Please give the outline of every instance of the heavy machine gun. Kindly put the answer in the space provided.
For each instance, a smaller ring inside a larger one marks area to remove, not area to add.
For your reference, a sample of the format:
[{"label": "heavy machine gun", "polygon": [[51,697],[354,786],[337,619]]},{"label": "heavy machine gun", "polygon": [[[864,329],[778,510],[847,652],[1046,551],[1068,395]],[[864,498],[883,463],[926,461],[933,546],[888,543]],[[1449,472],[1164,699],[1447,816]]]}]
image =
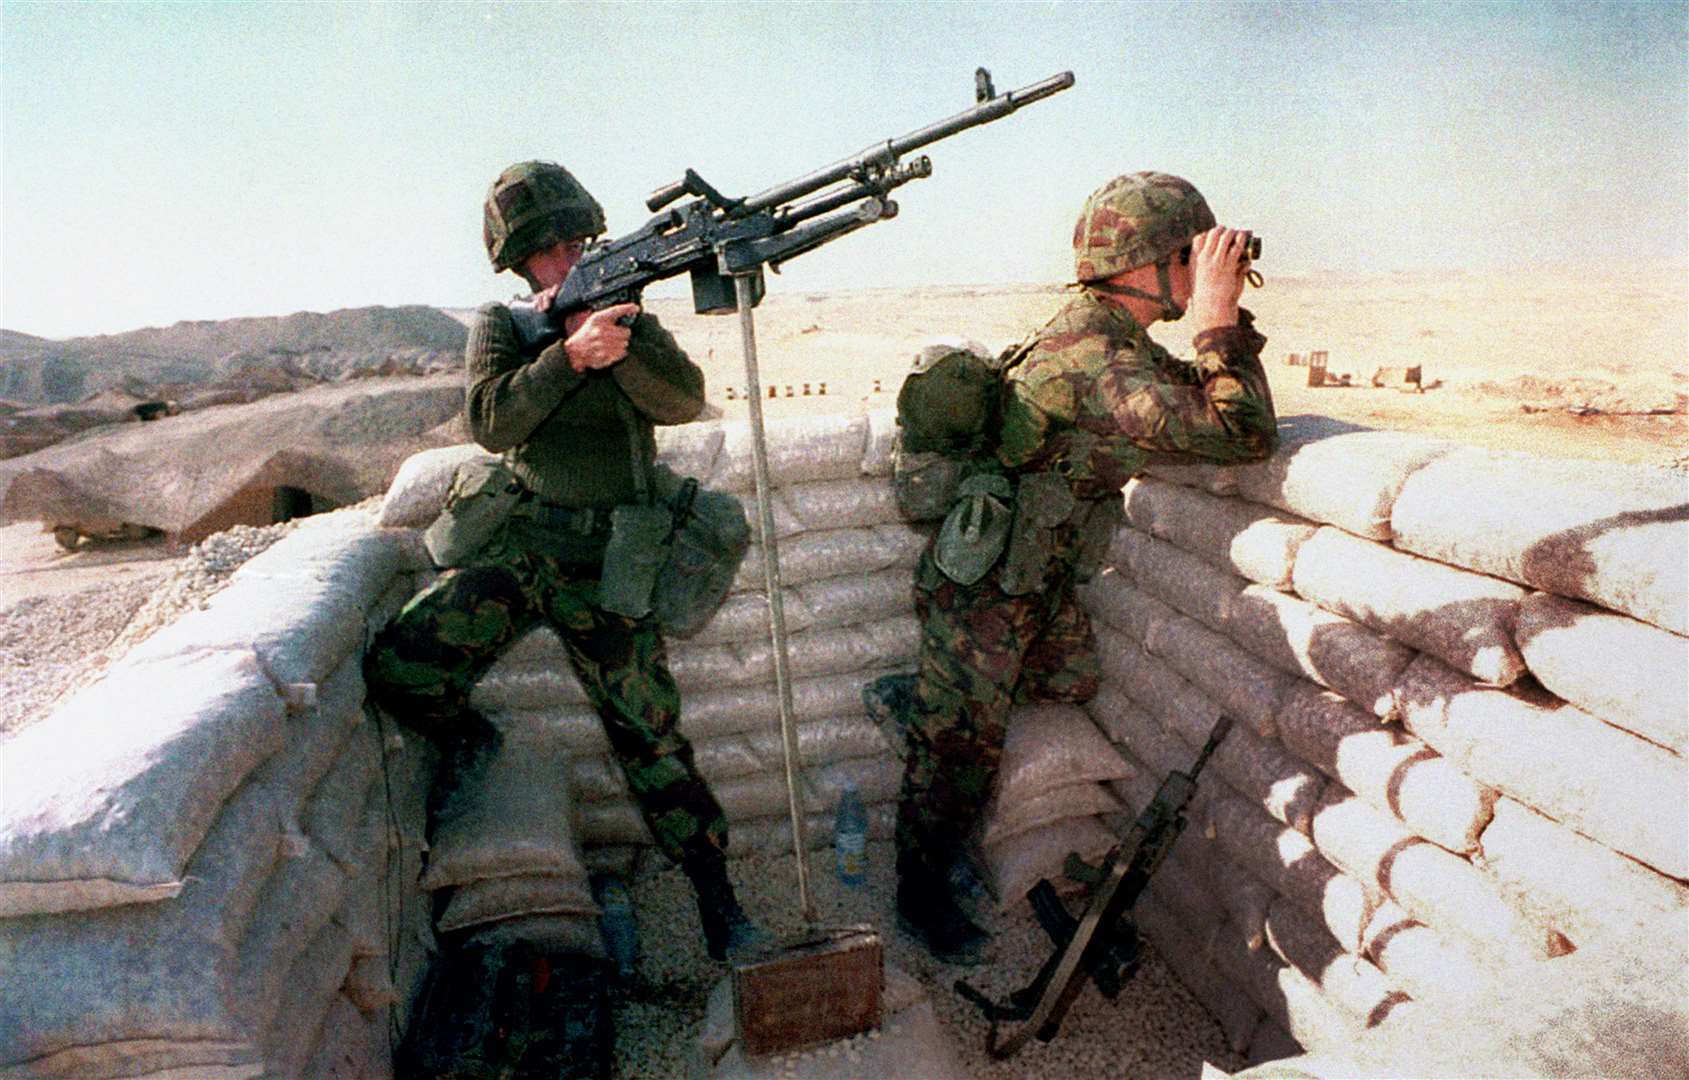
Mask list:
[{"label": "heavy machine gun", "polygon": [[931,160],[924,155],[905,161],[905,155],[970,128],[994,121],[1074,85],[1073,73],[1066,71],[1009,93],[997,94],[985,68],[975,72],[975,106],[915,131],[874,145],[813,172],[748,197],[728,198],[688,167],[682,179],[654,191],[645,203],[656,215],[632,233],[588,247],[545,312],[525,301],[510,305],[519,337],[530,347],[560,338],[568,315],[639,300],[644,289],[657,281],[689,273],[696,312],[722,314],[738,311],[737,278],[747,278],[753,307],[763,297],[763,266],[778,272],[783,263],[870,224],[897,216],[898,204],[888,194],[905,183],[932,175]]}]

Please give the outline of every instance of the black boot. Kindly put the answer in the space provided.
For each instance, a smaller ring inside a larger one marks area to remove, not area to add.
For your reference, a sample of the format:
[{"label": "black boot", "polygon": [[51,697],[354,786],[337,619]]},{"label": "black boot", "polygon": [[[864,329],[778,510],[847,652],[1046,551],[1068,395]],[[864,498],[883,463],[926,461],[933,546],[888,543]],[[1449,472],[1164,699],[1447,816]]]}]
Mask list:
[{"label": "black boot", "polygon": [[898,865],[897,914],[900,929],[927,949],[936,958],[949,964],[974,965],[982,962],[991,935],[970,919],[956,902],[948,876],[921,860],[899,858]]},{"label": "black boot", "polygon": [[772,945],[772,937],[751,921],[738,903],[726,870],[725,857],[693,859],[683,864],[683,870],[692,881],[696,895],[708,954],[715,961],[725,961],[729,953]]}]

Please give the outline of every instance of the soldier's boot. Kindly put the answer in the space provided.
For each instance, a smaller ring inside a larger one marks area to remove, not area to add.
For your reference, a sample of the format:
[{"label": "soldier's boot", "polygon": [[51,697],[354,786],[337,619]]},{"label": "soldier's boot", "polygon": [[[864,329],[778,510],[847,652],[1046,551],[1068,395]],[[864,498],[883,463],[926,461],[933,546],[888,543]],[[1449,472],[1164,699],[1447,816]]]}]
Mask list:
[{"label": "soldier's boot", "polygon": [[773,937],[750,920],[738,902],[727,873],[725,856],[717,855],[689,858],[681,867],[693,883],[708,954],[715,961],[725,961],[730,953],[741,950],[752,950],[773,945]]},{"label": "soldier's boot", "polygon": [[971,920],[957,902],[947,874],[933,867],[927,860],[900,856],[897,863],[898,877],[896,904],[899,927],[903,932],[926,948],[935,958],[950,964],[975,965],[982,962],[990,939],[989,933]]},{"label": "soldier's boot", "polygon": [[876,725],[899,758],[907,757],[907,727],[913,704],[916,678],[915,674],[892,674],[883,676],[864,686],[862,696],[867,715]]}]

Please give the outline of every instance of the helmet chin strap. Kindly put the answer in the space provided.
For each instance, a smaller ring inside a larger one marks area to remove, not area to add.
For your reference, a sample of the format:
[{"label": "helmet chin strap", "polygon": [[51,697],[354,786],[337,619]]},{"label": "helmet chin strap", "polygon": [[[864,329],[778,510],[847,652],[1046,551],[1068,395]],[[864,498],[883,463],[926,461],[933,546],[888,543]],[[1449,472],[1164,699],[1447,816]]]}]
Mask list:
[{"label": "helmet chin strap", "polygon": [[1160,295],[1155,295],[1133,287],[1100,280],[1080,283],[1085,287],[1114,295],[1121,295],[1148,300],[1160,304],[1162,311],[1161,317],[1166,321],[1178,321],[1185,313],[1185,308],[1173,300],[1170,277],[1170,259],[1164,258],[1155,264]]}]

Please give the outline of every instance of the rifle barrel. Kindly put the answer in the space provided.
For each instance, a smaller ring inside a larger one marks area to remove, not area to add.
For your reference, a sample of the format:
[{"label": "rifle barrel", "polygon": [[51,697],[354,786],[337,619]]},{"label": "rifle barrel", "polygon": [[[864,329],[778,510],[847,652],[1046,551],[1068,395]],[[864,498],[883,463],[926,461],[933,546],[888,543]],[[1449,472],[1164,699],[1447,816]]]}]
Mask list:
[{"label": "rifle barrel", "polygon": [[972,127],[999,119],[1022,106],[1042,99],[1073,86],[1073,72],[1063,72],[1033,84],[995,97],[945,119],[895,139],[873,144],[862,151],[802,177],[776,186],[746,199],[730,216],[746,215],[800,198],[873,165],[890,166],[902,155]]}]

